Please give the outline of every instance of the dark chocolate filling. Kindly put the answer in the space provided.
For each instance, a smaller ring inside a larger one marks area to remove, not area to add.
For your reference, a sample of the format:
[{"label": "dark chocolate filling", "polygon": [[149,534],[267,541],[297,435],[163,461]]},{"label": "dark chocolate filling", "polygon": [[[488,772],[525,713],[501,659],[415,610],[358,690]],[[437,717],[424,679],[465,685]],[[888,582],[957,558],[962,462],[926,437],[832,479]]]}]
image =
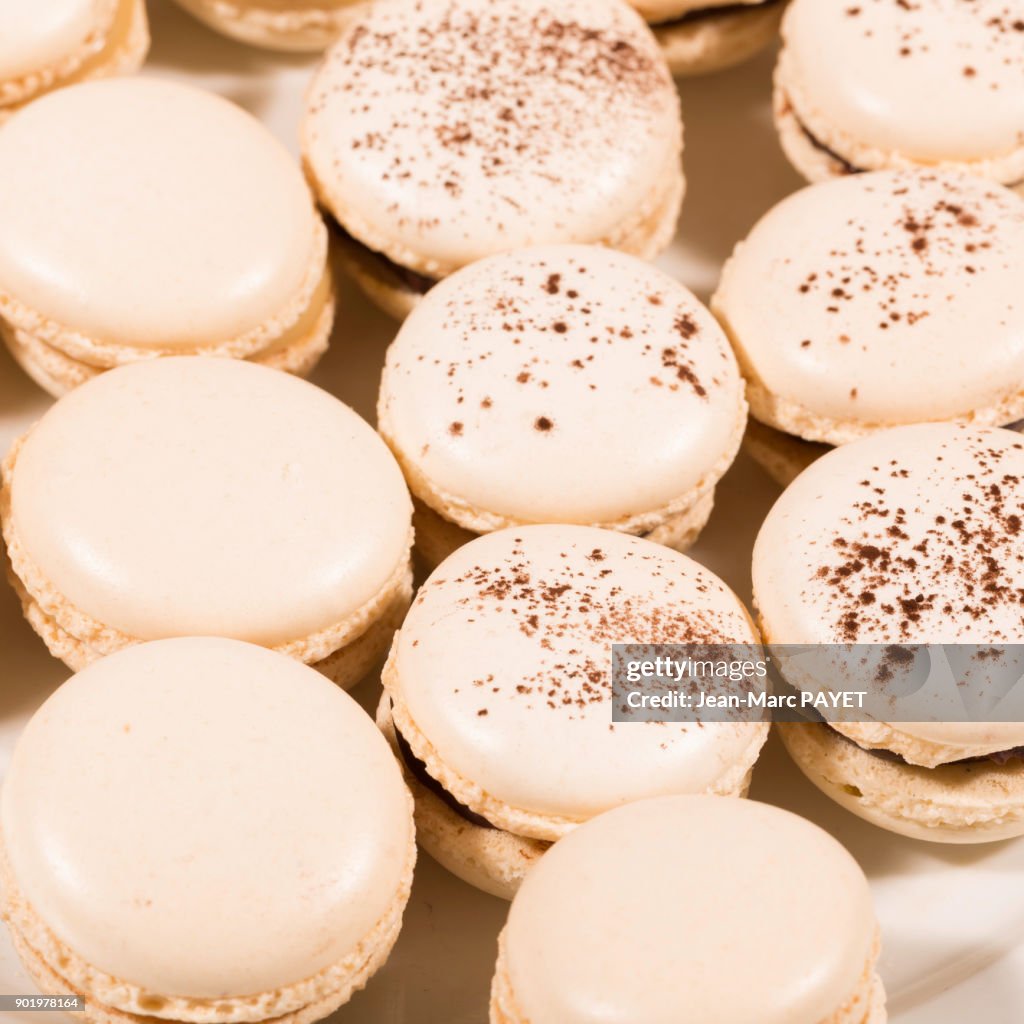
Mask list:
[{"label": "dark chocolate filling", "polygon": [[[793,111],[802,132],[807,139],[815,148],[829,157],[839,165],[843,174],[848,175],[865,173],[865,169],[857,166],[828,146],[814,135]],[[1014,189],[1024,184],[1024,178],[1020,181],[1009,183],[1004,183],[1004,187]]]},{"label": "dark chocolate filling", "polygon": [[[940,766],[991,763],[1002,766],[1013,760],[1019,760],[1024,762],[1024,746],[1020,746],[982,756],[969,757],[945,763]],[[872,749],[862,748],[851,739],[840,732],[829,727],[833,733],[846,742],[852,744],[872,756],[891,763],[896,763],[912,767],[922,767],[910,764],[902,755],[884,748],[876,748]]]},{"label": "dark chocolate filling", "polygon": [[416,272],[393,261],[384,254],[371,248],[352,236],[332,218],[329,219],[331,225],[343,244],[359,250],[360,256],[376,266],[381,274],[390,278],[404,290],[419,295],[425,295],[439,280]]},{"label": "dark chocolate filling", "polygon": [[779,4],[785,0],[761,0],[753,4],[735,3],[692,10],[679,16],[662,21],[652,23],[654,28],[667,28],[686,25],[695,22],[710,20],[717,17],[737,14]]},{"label": "dark chocolate filling", "polygon": [[461,802],[430,775],[424,762],[415,755],[407,741],[396,727],[395,734],[400,755],[405,765],[417,781],[446,804],[454,812],[469,823],[478,827],[488,829],[497,829],[492,823],[482,816],[477,814]]}]

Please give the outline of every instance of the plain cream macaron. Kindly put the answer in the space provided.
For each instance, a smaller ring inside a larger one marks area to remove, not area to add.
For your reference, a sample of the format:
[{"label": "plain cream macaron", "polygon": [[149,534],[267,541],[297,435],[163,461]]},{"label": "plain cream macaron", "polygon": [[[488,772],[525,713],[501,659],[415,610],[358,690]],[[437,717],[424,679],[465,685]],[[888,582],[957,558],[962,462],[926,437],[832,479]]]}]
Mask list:
[{"label": "plain cream macaron", "polygon": [[534,245],[564,243],[602,244],[653,259],[673,238],[684,190],[680,100],[658,44],[641,17],[622,0],[438,0],[381,0],[360,6],[326,56],[308,91],[301,142],[308,174],[321,201],[339,224],[349,267],[370,296],[394,316],[405,316],[433,283],[467,264],[500,251]]},{"label": "plain cream macaron", "polygon": [[[769,512],[753,551],[753,596],[764,641],[770,645],[1014,645],[1021,639],[1024,580],[1022,509],[1024,505],[1024,438],[1008,430],[928,423],[893,429],[830,451],[799,476]],[[939,842],[974,843],[1024,835],[1024,723],[1009,721],[985,722],[962,710],[963,722],[941,714],[944,705],[935,702],[931,720],[882,722],[866,713],[863,720],[779,725],[785,742],[800,768],[823,792],[862,818],[902,835]]]},{"label": "plain cream macaron", "polygon": [[761,425],[750,432],[751,452],[784,483],[825,450],[885,428],[920,422],[957,421],[1000,426],[1024,419],[1024,302],[1020,273],[1024,262],[1024,201],[1002,186],[963,174],[915,169],[868,173],[810,186],[787,197],[763,216],[727,261],[711,306],[732,341],[746,382],[752,417]]},{"label": "plain cream macaron", "polygon": [[56,88],[91,79],[138,70],[150,46],[145,0],[28,0],[0,0],[0,123],[21,106]]},{"label": "plain cream macaron", "polygon": [[297,163],[258,120],[219,96],[177,82],[128,76],[61,89],[27,106],[3,126],[0,149],[0,333],[21,365],[44,388],[57,396],[110,368],[156,355],[201,354],[247,359],[301,374],[311,369],[326,349],[335,307],[327,259],[328,235]]},{"label": "plain cream macaron", "polygon": [[330,44],[340,32],[353,6],[361,0],[176,0],[179,4],[211,28],[230,38],[250,45],[277,50],[299,52],[320,51]]},{"label": "plain cream macaron", "polygon": [[34,715],[17,742],[2,789],[2,914],[25,968],[45,994],[78,995],[91,1024],[163,1020],[207,1024],[307,1024],[330,1014],[361,988],[386,960],[398,935],[412,880],[415,852],[411,800],[387,746],[362,708],[320,675],[293,660],[249,644],[218,638],[185,638],[144,644],[102,660],[62,684]]},{"label": "plain cream macaron", "polygon": [[508,898],[551,845],[600,812],[644,797],[677,793],[707,793],[743,797],[769,728],[767,721],[613,722],[612,644],[758,644],[757,634],[742,602],[717,576],[680,553],[632,536],[584,527],[551,525],[502,530],[471,542],[447,559],[419,590],[385,665],[378,722],[395,745],[415,799],[418,837],[424,849],[458,877],[494,895]]},{"label": "plain cream macaron", "polygon": [[343,686],[351,686],[381,661],[411,598],[411,503],[398,465],[373,429],[345,404],[303,380],[244,361],[182,357],[141,362],[106,373],[61,399],[13,447],[3,465],[0,513],[13,581],[28,620],[54,654],[74,669],[140,641],[192,635],[226,636],[270,647],[315,666]]},{"label": "plain cream macaron", "polygon": [[899,0],[792,0],[782,23],[783,44],[775,76],[775,119],[784,151],[797,170],[812,182],[863,171],[915,166],[941,167],[973,173],[1010,187],[1024,188],[1024,9],[1018,0],[916,0],[912,3]]},{"label": "plain cream macaron", "polygon": [[747,415],[742,381],[727,339],[710,313],[686,288],[651,265],[614,250],[590,246],[556,246],[498,254],[457,272],[433,289],[407,319],[387,353],[378,406],[378,428],[402,466],[416,501],[416,548],[430,567],[473,536],[510,526],[561,522],[605,527],[643,536],[684,551],[696,538],[710,516],[716,484],[731,465],[741,442]]},{"label": "plain cream macaron", "polygon": [[514,900],[501,936],[490,1004],[490,1024],[832,1024],[886,1024],[885,991],[876,970],[880,939],[867,880],[853,857],[824,830],[790,812],[762,803],[698,796],[674,796],[640,801],[595,817],[553,848],[529,875]]},{"label": "plain cream macaron", "polygon": [[629,0],[650,24],[675,75],[682,76],[697,75],[724,69],[745,61],[770,44],[776,36],[786,0]]}]

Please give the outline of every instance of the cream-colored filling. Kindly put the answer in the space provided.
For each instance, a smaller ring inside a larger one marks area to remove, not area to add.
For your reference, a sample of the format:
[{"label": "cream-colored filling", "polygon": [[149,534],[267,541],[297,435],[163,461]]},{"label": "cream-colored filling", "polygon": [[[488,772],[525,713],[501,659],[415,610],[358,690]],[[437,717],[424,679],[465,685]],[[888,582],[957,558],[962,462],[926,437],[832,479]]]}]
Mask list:
[{"label": "cream-colored filling", "polygon": [[102,971],[84,961],[54,934],[20,891],[3,848],[0,844],[0,915],[5,919],[23,964],[45,993],[81,995],[87,1004],[87,1018],[96,1021],[137,1024],[153,1018],[202,1024],[252,1024],[272,1020],[280,1024],[305,1024],[319,1019],[350,999],[385,962],[398,936],[411,889],[416,853],[415,837],[410,833],[404,877],[387,910],[355,948],[340,961],[297,983],[267,992],[216,999],[196,999],[178,994],[152,992]]},{"label": "cream-colored filling", "polygon": [[[97,621],[84,611],[73,606],[31,560],[20,541],[11,510],[11,486],[24,436],[16,441],[0,467],[0,524],[7,549],[9,577],[20,597],[24,614],[51,652],[76,671],[99,658],[141,642],[142,638],[132,636]],[[348,616],[312,634],[274,647],[278,652],[309,664],[317,664],[358,641],[375,625],[400,613],[411,600],[412,581],[410,557],[407,553],[374,596]],[[406,551],[411,551],[413,535],[410,527]]]}]

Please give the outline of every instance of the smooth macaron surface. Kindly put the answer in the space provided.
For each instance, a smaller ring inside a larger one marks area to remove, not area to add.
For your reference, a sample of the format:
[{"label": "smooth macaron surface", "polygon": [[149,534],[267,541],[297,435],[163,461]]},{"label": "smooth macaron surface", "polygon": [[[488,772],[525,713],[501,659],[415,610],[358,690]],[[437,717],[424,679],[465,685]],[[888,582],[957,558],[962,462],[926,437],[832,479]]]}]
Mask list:
[{"label": "smooth macaron surface", "polygon": [[778,80],[803,124],[827,145],[843,145],[840,155],[862,167],[879,165],[858,162],[859,149],[922,163],[1000,161],[1024,148],[1024,10],[1016,0],[974,0],[970,2],[871,0],[850,4],[827,0],[793,0],[783,23],[784,48]]},{"label": "smooth macaron surface", "polygon": [[[1024,482],[1024,439],[1012,431],[931,423],[894,429],[831,451],[806,469],[775,504],[758,535],[753,556],[753,595],[766,641],[775,644],[1017,644],[1024,629],[1024,552],[1021,517]],[[836,726],[872,746],[894,746],[920,764],[1007,750],[1024,743],[1024,727],[1014,722],[943,721],[900,722],[894,727],[903,739],[854,722]],[[929,705],[938,716],[943,704]]]},{"label": "smooth macaron surface", "polygon": [[[657,216],[659,206],[678,183],[681,131],[678,96],[654,37],[638,15],[618,0],[524,0],[512,6],[488,0],[445,0],[439,4],[400,0],[358,7],[311,84],[303,133],[304,156],[321,196],[350,235],[412,270],[438,277],[493,252],[535,244],[606,241]],[[424,62],[424,49],[439,57]]]},{"label": "smooth macaron surface", "polygon": [[738,246],[725,268],[712,305],[734,343],[751,390],[752,411],[782,429],[833,444],[883,426],[962,417],[1003,425],[1024,414],[1024,304],[1019,273],[1024,261],[1024,203],[1008,189],[974,178],[937,171],[881,171],[835,180],[800,190],[770,210]]},{"label": "smooth macaron surface", "polygon": [[10,474],[10,529],[31,566],[48,583],[50,598],[136,640],[188,635],[226,635],[271,647],[295,641],[345,620],[378,595],[409,558],[411,505],[400,470],[380,438],[356,413],[328,394],[297,378],[241,361],[183,357],[135,363],[96,378],[58,402],[23,441]]},{"label": "smooth macaron surface", "polygon": [[609,523],[668,506],[721,476],[737,448],[745,417],[742,381],[726,338],[710,314],[689,291],[658,270],[630,256],[597,247],[558,246],[502,254],[469,266],[432,289],[405,323],[389,351],[382,381],[378,417],[381,431],[405,467],[413,489],[446,515],[526,522]]},{"label": "smooth macaron surface", "polygon": [[163,80],[126,78],[76,85],[44,97],[12,117],[0,138],[0,309],[5,300],[95,342],[142,349],[187,349],[233,340],[301,311],[293,308],[321,274],[323,232],[301,172],[287,152],[260,123],[227,100],[191,87]]},{"label": "smooth macaron surface", "polygon": [[150,993],[208,999],[267,992],[301,982],[356,951],[407,883],[412,826],[408,797],[388,746],[358,705],[318,673],[278,654],[234,641],[192,638],[141,645],[105,659],[66,682],[36,713],[18,742],[3,791],[2,820],[7,857],[19,891],[45,926],[85,964]]},{"label": "smooth macaron surface", "polygon": [[49,0],[42,4],[35,0],[0,0],[0,83],[34,72],[48,69],[86,48],[94,32],[100,36],[113,20],[117,7],[117,0]]},{"label": "smooth macaron surface", "polygon": [[813,1024],[830,1019],[870,976],[876,930],[867,881],[853,858],[823,830],[796,815],[765,804],[714,797],[673,797],[637,802],[590,821],[554,846],[528,875],[512,905],[503,940],[507,985],[521,1020],[539,1024],[709,1024]]},{"label": "smooth macaron surface", "polygon": [[495,532],[469,543],[447,559],[421,588],[395,643],[385,679],[399,729],[408,720],[414,729],[405,737],[431,773],[457,797],[504,829],[518,831],[542,818],[553,838],[568,825],[630,800],[671,792],[703,792],[730,777],[730,790],[738,789],[764,740],[766,727],[759,723],[612,723],[611,646],[616,643],[758,643],[753,627],[739,599],[710,572],[679,553],[632,536],[577,526],[531,526]]}]

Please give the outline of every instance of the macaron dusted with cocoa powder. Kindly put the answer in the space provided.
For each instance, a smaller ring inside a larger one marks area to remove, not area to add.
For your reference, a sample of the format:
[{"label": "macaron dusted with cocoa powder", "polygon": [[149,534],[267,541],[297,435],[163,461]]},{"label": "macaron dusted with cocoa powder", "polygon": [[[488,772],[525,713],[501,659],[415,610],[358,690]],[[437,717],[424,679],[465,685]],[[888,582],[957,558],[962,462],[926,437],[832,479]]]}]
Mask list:
[{"label": "macaron dusted with cocoa powder", "polygon": [[635,537],[586,527],[550,525],[498,531],[469,543],[446,560],[420,589],[393,646],[382,676],[385,690],[377,721],[396,747],[415,798],[418,836],[424,849],[456,875],[487,892],[509,898],[550,845],[601,811],[648,796],[678,793],[744,795],[769,727],[767,721],[613,721],[612,644],[757,644],[757,635],[742,602],[716,576],[682,554]]},{"label": "macaron dusted with cocoa powder", "polygon": [[526,0],[497,4],[490,0],[396,0],[359,5],[325,58],[308,92],[301,139],[307,171],[322,204],[337,220],[351,271],[372,298],[396,316],[405,316],[432,285],[464,265],[497,252],[534,245],[565,243],[602,244],[650,259],[666,248],[674,234],[684,189],[680,101],[668,68],[650,28],[623,0]]},{"label": "macaron dusted with cocoa powder", "polygon": [[763,803],[697,796],[673,796],[639,801],[592,819],[554,847],[529,875],[516,896],[501,936],[490,1001],[490,1024],[870,1024],[886,1023],[885,993],[877,969],[880,938],[866,876],[848,852],[823,829],[787,811]]},{"label": "macaron dusted with cocoa powder", "polygon": [[316,672],[278,653],[224,638],[183,638],[144,644],[105,658],[63,683],[32,717],[16,743],[4,780],[0,836],[1,911],[19,958],[43,993],[78,996],[82,1019],[92,1022],[167,1021],[195,1024],[307,1024],[327,1016],[361,990],[388,958],[401,926],[416,858],[411,801],[387,745],[358,704]]},{"label": "macaron dusted with cocoa powder", "polygon": [[76,669],[141,641],[196,635],[226,636],[272,648],[318,668],[342,686],[351,686],[381,662],[411,598],[411,503],[398,466],[374,430],[346,405],[305,381],[246,361],[184,357],[140,362],[105,373],[60,400],[12,447],[3,464],[0,515],[14,585],[26,616],[53,655]]},{"label": "macaron dusted with cocoa powder", "polygon": [[870,173],[812,186],[793,194],[765,214],[727,262],[711,305],[736,349],[755,424],[747,437],[752,454],[784,483],[829,448],[886,428],[919,422],[958,421],[1003,427],[1024,418],[1024,315],[1020,271],[1024,263],[1024,203],[1009,190],[974,176],[916,169]]},{"label": "macaron dusted with cocoa powder", "polygon": [[701,74],[724,69],[746,60],[767,46],[776,36],[786,0],[629,0],[651,25],[674,74],[681,76]]},{"label": "macaron dusted with cocoa powder", "polygon": [[797,170],[812,182],[867,171],[905,167],[945,168],[975,174],[1011,188],[1024,189],[1024,7],[1019,0],[974,0],[950,3],[945,0],[792,0],[782,24],[783,43],[775,76],[775,118],[783,149]]},{"label": "macaron dusted with cocoa powder", "polygon": [[601,247],[557,246],[514,251],[477,262],[435,286],[406,321],[387,353],[378,406],[378,428],[399,460],[416,500],[416,549],[430,566],[473,537],[503,527],[548,522],[599,526],[642,536],[684,551],[707,523],[717,483],[734,460],[747,421],[743,384],[725,334],[704,306],[684,287],[654,267],[631,256]]},{"label": "macaron dusted with cocoa powder", "polygon": [[[889,430],[834,450],[813,464],[788,488],[765,520],[753,552],[754,597],[764,641],[771,645],[834,645],[848,649],[874,645],[915,657],[915,644],[961,645],[964,658],[1004,657],[999,651],[1020,641],[1024,627],[1024,526],[1024,438],[1009,430],[930,423]],[[913,838],[950,843],[976,843],[1024,835],[1024,724],[1011,715],[987,722],[983,705],[968,705],[963,672],[951,684],[958,699],[949,706],[927,689],[912,721],[881,721],[878,709],[892,709],[884,677],[867,691],[877,695],[860,721],[834,717],[821,722],[780,725],[783,738],[798,766],[823,792],[854,813],[879,826]],[[986,700],[998,694],[986,683]],[[853,677],[862,690],[865,676]]]},{"label": "macaron dusted with cocoa powder", "polygon": [[0,148],[0,334],[21,366],[42,387],[57,397],[113,367],[161,356],[200,355],[243,359],[304,375],[326,351],[334,313],[334,294],[327,258],[328,236],[297,163],[260,122],[224,98],[177,82],[126,76],[64,88],[27,105],[4,125]]},{"label": "macaron dusted with cocoa powder", "polygon": [[0,123],[20,107],[52,90],[78,82],[137,70],[144,60],[149,46],[148,25],[144,0],[47,0],[43,5],[37,0],[0,0]]}]

